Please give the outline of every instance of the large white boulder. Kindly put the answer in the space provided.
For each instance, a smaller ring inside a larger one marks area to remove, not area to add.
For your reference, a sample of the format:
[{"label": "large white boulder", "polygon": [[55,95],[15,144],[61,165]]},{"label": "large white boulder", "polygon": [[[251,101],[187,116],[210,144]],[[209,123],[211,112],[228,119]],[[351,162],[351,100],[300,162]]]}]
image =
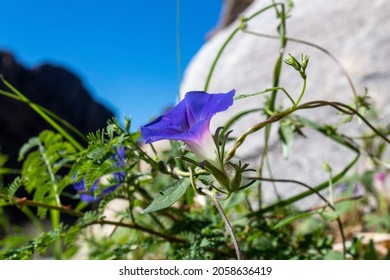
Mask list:
[{"label": "large white boulder", "polygon": [[[389,120],[389,109],[386,105],[390,100],[390,65],[387,61],[390,57],[390,2],[386,0],[362,0],[358,1],[318,0],[305,1],[295,0],[295,5],[287,22],[287,36],[307,41],[323,47],[338,59],[350,75],[356,87],[357,94],[362,94],[366,86],[374,103],[384,110],[381,120]],[[218,93],[236,89],[238,94],[259,92],[272,86],[272,78],[274,66],[279,53],[279,41],[239,32],[225,50],[215,69],[208,91]],[[322,166],[326,162],[332,166],[334,173],[340,172],[354,157],[354,153],[342,146],[336,144],[317,132],[304,129],[307,138],[296,138],[289,160],[284,160],[281,147],[277,141],[277,124],[272,131],[269,159],[274,177],[300,180],[314,185],[329,178]],[[353,95],[347,80],[343,75],[340,67],[325,53],[315,48],[289,41],[287,45],[286,54],[290,53],[298,57],[303,53],[311,56],[307,71],[308,81],[306,93],[302,102],[317,100],[339,101],[351,104]],[[220,31],[207,42],[203,46],[193,59],[186,70],[181,88],[182,98],[187,91],[196,90],[203,90],[211,64],[224,41],[239,24],[238,20],[230,26]],[[245,143],[238,151],[238,156],[258,168],[264,140],[263,131],[251,135]],[[226,112],[216,116],[212,124],[213,131],[234,115],[247,109],[263,107],[264,95],[251,98],[236,101],[233,107]],[[248,22],[247,30],[273,35],[277,35],[276,28],[279,23],[273,8]],[[280,84],[292,94],[293,98],[297,98],[302,85],[302,79],[292,68],[284,64]],[[306,117],[322,123],[334,123],[341,120],[334,109],[322,108],[303,112]],[[235,136],[239,136],[253,125],[266,119],[261,113],[255,113],[244,118],[233,127]],[[271,1],[262,1],[256,0],[242,15],[247,17],[271,3]],[[356,121],[350,124],[341,126],[341,130],[355,136],[365,125]],[[302,187],[287,184],[279,187],[279,192],[286,196],[302,191]],[[277,104],[283,103],[285,108],[290,105],[287,99],[279,92]],[[265,188],[265,195],[268,200],[275,196],[269,184]]]}]

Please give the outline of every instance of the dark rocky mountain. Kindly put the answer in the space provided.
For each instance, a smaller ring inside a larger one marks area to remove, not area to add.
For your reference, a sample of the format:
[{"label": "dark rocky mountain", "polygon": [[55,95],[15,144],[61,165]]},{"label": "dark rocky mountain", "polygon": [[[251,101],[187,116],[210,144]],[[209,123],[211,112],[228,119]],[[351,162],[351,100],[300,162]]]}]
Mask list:
[{"label": "dark rocky mountain", "polygon": [[[97,129],[105,127],[107,120],[113,116],[112,112],[94,100],[81,81],[77,76],[65,68],[48,64],[44,64],[35,68],[29,69],[18,63],[12,54],[0,51],[0,72],[6,80],[33,102],[40,105],[53,112],[80,130],[84,135]],[[21,163],[17,161],[20,147],[32,137],[38,135],[43,129],[52,129],[49,124],[26,104],[16,100],[0,95],[0,152],[10,157],[6,165],[10,168],[21,168]],[[12,223],[22,223],[26,219],[25,215],[14,207],[6,208],[6,214]],[[20,197],[29,196],[21,189],[17,194]],[[76,203],[66,198],[62,201],[66,205]],[[0,82],[0,89],[10,91],[4,84]],[[4,177],[4,184],[10,183],[11,177]],[[69,217],[64,217],[63,221],[70,222]],[[68,187],[70,192],[74,191],[72,187]]]},{"label": "dark rocky mountain", "polygon": [[[0,73],[4,78],[33,102],[38,104],[52,111],[77,128],[84,134],[94,131],[105,126],[107,119],[113,116],[112,112],[102,105],[96,102],[84,86],[81,80],[74,74],[65,68],[48,64],[44,64],[32,69],[28,69],[19,63],[12,54],[0,51]],[[18,163],[16,161],[18,152],[21,146],[31,137],[38,135],[42,130],[51,128],[44,120],[27,105],[23,103],[4,96],[0,96],[0,142],[1,152],[9,156],[8,166],[17,167]],[[9,91],[2,83],[0,88]]]}]

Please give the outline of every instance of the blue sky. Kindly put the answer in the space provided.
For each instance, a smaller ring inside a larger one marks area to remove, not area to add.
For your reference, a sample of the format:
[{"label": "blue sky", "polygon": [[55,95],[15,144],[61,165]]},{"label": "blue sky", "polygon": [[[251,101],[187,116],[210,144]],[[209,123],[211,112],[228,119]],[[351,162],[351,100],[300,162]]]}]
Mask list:
[{"label": "blue sky", "polygon": [[[88,0],[3,0],[1,4],[2,12],[0,19],[1,32],[0,41],[0,49],[13,52],[18,60],[29,68],[45,62],[66,67],[79,76],[95,99],[107,106],[115,112],[118,118],[122,120],[124,115],[132,116],[135,129],[168,106],[174,104],[178,93],[178,78],[176,54],[176,0],[151,0],[147,1],[111,0],[94,1]],[[204,42],[206,34],[217,24],[223,0],[181,0],[181,9],[180,22],[182,71]]]}]

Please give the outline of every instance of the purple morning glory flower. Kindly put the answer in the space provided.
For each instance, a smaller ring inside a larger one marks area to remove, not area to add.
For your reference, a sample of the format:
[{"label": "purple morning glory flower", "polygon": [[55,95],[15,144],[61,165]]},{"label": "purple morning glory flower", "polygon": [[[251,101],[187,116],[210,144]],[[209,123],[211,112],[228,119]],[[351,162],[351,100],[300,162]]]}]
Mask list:
[{"label": "purple morning glory flower", "polygon": [[[103,177],[94,182],[88,192],[86,189],[84,179],[79,182],[73,183],[74,189],[79,192],[81,200],[88,203],[93,202],[99,201],[104,195],[110,194],[116,190],[125,179],[125,172],[114,172],[116,173],[110,174],[112,179],[119,183],[104,189],[99,196],[95,196],[94,193],[100,186],[98,185],[103,184],[101,185],[107,184],[107,179]],[[121,147],[118,149],[118,153],[113,156],[115,160],[118,167],[124,167],[125,151],[125,147]]]},{"label": "purple morning glory flower", "polygon": [[216,148],[209,128],[211,119],[216,113],[227,110],[233,103],[235,89],[225,93],[211,94],[201,91],[192,91],[187,93],[184,99],[173,108],[144,126],[141,126],[141,134],[146,144],[165,139],[183,141],[200,160],[207,160],[211,163],[219,165]]}]

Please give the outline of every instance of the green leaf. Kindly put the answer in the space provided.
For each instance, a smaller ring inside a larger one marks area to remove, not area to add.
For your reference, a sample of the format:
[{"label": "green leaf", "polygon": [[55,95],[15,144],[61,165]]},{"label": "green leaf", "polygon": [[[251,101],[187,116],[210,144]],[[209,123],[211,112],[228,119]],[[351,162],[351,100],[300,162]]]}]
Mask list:
[{"label": "green leaf", "polygon": [[375,244],[374,244],[373,240],[370,240],[369,244],[364,254],[363,258],[366,260],[379,260],[378,255],[375,248]]},{"label": "green leaf", "polygon": [[23,181],[20,177],[16,177],[12,183],[9,186],[7,190],[8,199],[13,199],[15,195],[19,188],[23,185]]},{"label": "green leaf", "polygon": [[334,251],[331,251],[327,252],[324,256],[324,260],[343,260],[344,258],[343,254],[339,252]]},{"label": "green leaf", "polygon": [[223,201],[222,202],[221,204],[224,209],[230,209],[240,204],[245,200],[246,196],[245,192],[238,192],[234,193],[227,199]]},{"label": "green leaf", "polygon": [[8,156],[1,154],[0,155],[0,167],[3,167],[8,160]]},{"label": "green leaf", "polygon": [[330,126],[324,125],[322,125],[316,122],[310,120],[302,116],[296,116],[296,119],[305,125],[321,133],[327,137],[328,137],[340,144],[345,146],[358,153],[359,153],[359,149],[352,143],[342,136],[337,133],[337,128],[336,130]]},{"label": "green leaf", "polygon": [[[73,145],[63,139],[63,135],[46,130],[40,133],[38,137],[31,138],[20,150],[19,158],[24,161],[21,172],[22,183],[28,193],[33,193],[33,201],[36,202],[50,204],[55,203],[60,205],[60,196],[66,185],[70,185],[70,177],[66,175],[60,175],[60,171],[63,170],[64,165],[74,161],[74,157],[76,150]],[[9,197],[12,198],[21,182],[16,181],[14,185],[10,186],[8,193]],[[43,207],[38,207],[38,213],[39,217],[44,218],[48,209]]]},{"label": "green leaf", "polygon": [[307,212],[294,214],[286,217],[281,220],[275,225],[273,229],[277,229],[281,227],[285,226],[294,222],[301,219],[306,218],[319,213],[316,211],[314,212]]},{"label": "green leaf", "polygon": [[31,258],[35,254],[42,255],[47,249],[51,245],[56,241],[60,239],[63,228],[61,225],[58,229],[54,229],[50,231],[42,233],[41,235],[34,239],[28,242],[23,246],[21,248],[8,250],[0,255],[0,260],[23,260]]},{"label": "green leaf", "polygon": [[190,185],[190,179],[188,178],[184,178],[180,180],[162,190],[148,207],[142,211],[143,214],[147,214],[156,211],[170,207],[173,204],[181,198],[185,193]]},{"label": "green leaf", "polygon": [[39,138],[37,137],[32,137],[34,138],[30,138],[27,143],[24,144],[21,148],[19,152],[19,156],[18,159],[19,161],[23,160],[27,153],[31,151],[31,150],[39,145]]},{"label": "green leaf", "polygon": [[[313,194],[313,190],[317,191],[318,192],[328,187],[329,185],[329,180],[327,180],[312,188],[314,189],[312,190],[308,190],[302,193],[300,193],[287,199],[276,202],[276,203],[269,206],[263,208],[253,213],[247,215],[251,216],[254,215],[259,215],[270,212],[278,208],[284,207],[300,200]],[[359,152],[354,159],[339,173],[333,177],[332,178],[332,183],[336,183],[343,178],[344,178],[345,174],[354,166],[358,160],[360,156]]]},{"label": "green leaf", "polygon": [[279,130],[279,134],[282,146],[283,154],[284,158],[287,159],[291,150],[294,138],[294,127],[292,123],[287,121],[288,122],[281,122]]},{"label": "green leaf", "polygon": [[320,214],[325,220],[329,222],[332,221],[337,220],[335,219],[339,218],[340,214],[337,210],[335,211],[328,212],[322,211]]}]

